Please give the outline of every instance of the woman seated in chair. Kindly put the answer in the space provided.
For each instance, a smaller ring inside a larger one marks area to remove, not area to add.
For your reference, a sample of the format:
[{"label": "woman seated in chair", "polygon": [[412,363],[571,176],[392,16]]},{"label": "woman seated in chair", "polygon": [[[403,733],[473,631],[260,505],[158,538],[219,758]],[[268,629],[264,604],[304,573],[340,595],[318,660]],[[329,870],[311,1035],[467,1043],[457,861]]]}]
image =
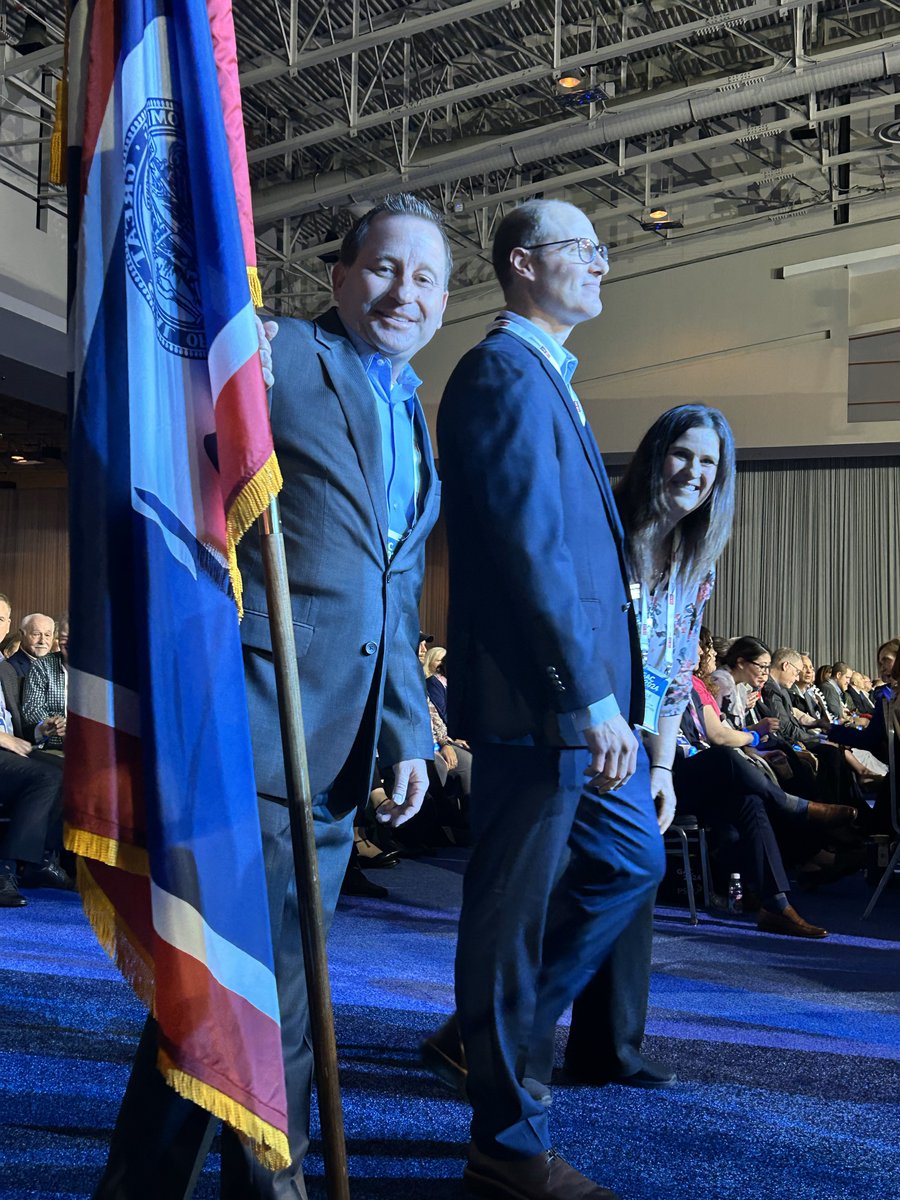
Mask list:
[{"label": "woman seated in chair", "polygon": [[[803,881],[826,882],[836,878],[847,864],[822,847],[828,832],[849,825],[857,814],[853,808],[811,802],[784,792],[765,761],[750,758],[757,735],[734,729],[722,720],[717,700],[709,686],[710,672],[715,663],[712,636],[706,628],[701,629],[698,672],[694,675],[691,699],[682,722],[682,751],[674,763],[674,782],[679,807],[710,828],[721,831],[738,830],[736,865],[741,871],[750,906],[760,908],[760,928],[807,937],[823,936],[825,932],[783,913],[796,914],[788,899],[790,889],[783,863],[783,852],[800,863]],[[773,922],[774,913],[782,919]]]}]

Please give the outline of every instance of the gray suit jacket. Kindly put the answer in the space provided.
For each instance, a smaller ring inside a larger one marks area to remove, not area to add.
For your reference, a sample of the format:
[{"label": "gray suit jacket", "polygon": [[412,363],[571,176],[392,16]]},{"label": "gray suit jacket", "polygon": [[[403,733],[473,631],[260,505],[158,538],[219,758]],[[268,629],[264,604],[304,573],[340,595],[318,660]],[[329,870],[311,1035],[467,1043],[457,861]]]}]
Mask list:
[{"label": "gray suit jacket", "polygon": [[[418,606],[424,570],[424,544],[439,512],[439,487],[423,412],[417,404],[416,423],[422,455],[420,501],[415,525],[390,559],[387,548],[387,512],[379,420],[365,371],[333,308],[315,322],[283,319],[273,347],[274,386],[270,397],[275,448],[286,484],[280,496],[312,791],[317,794],[339,784],[357,802],[366,799],[375,748],[383,766],[414,757],[431,758],[433,748],[422,670],[417,657],[419,623]],[[258,538],[250,535],[241,544],[240,562],[244,583],[244,616],[241,629],[258,791],[281,799],[286,795],[265,589]]]}]

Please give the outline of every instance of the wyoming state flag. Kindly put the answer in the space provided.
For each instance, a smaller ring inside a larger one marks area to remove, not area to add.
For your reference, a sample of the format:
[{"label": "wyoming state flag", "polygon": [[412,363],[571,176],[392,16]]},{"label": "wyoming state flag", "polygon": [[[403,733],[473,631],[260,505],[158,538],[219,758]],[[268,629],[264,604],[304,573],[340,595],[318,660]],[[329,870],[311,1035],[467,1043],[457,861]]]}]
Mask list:
[{"label": "wyoming state flag", "polygon": [[71,8],[69,28],[70,341],[72,350],[71,519],[71,641],[65,789],[68,846],[81,855],[79,887],[97,935],[155,1016],[159,1027],[159,1067],[172,1087],[237,1128],[271,1168],[287,1163],[286,1110],[278,1009],[240,651],[234,545],[281,484],[272,448],[254,319],[210,27],[214,14],[203,0],[81,0]]}]

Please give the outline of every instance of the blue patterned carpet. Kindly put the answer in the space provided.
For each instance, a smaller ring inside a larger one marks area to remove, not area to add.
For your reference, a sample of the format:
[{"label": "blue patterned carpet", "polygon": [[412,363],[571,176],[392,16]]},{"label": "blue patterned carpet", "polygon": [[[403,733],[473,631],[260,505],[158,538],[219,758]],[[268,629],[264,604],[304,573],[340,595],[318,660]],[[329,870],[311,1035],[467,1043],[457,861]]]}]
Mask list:
[{"label": "blue patterned carpet", "polygon": [[[869,922],[859,920],[869,893],[860,876],[822,894],[797,899],[804,915],[836,931],[821,943],[758,934],[749,922],[708,917],[693,929],[679,909],[658,910],[647,1052],[677,1067],[682,1082],[670,1091],[648,1094],[621,1088],[555,1088],[552,1124],[557,1145],[579,1168],[632,1200],[900,1200],[900,889],[889,888]],[[452,1007],[452,961],[462,864],[449,852],[440,859],[412,861],[373,876],[391,888],[388,901],[342,901],[330,944],[353,1200],[459,1200],[469,1112],[418,1067],[416,1044]],[[31,892],[28,908],[0,912],[0,1195],[6,1200],[88,1197],[98,1176],[144,1014],[94,940],[74,894]],[[316,1137],[307,1167],[311,1200],[325,1197]],[[217,1156],[211,1154],[195,1194],[199,1200],[217,1195]]]}]

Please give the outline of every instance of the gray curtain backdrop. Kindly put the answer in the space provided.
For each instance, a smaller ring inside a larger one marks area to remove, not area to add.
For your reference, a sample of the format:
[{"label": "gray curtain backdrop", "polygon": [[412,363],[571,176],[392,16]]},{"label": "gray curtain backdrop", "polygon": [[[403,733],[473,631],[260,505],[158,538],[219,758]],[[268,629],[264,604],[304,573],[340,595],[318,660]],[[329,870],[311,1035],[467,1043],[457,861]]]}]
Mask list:
[{"label": "gray curtain backdrop", "polygon": [[[874,674],[877,645],[900,634],[900,465],[896,458],[850,458],[738,464],[734,532],[719,565],[716,588],[704,619],[716,636],[758,636],[774,650],[784,644],[810,653],[816,665],[843,659],[864,673]],[[614,482],[622,467],[610,470]]]}]

